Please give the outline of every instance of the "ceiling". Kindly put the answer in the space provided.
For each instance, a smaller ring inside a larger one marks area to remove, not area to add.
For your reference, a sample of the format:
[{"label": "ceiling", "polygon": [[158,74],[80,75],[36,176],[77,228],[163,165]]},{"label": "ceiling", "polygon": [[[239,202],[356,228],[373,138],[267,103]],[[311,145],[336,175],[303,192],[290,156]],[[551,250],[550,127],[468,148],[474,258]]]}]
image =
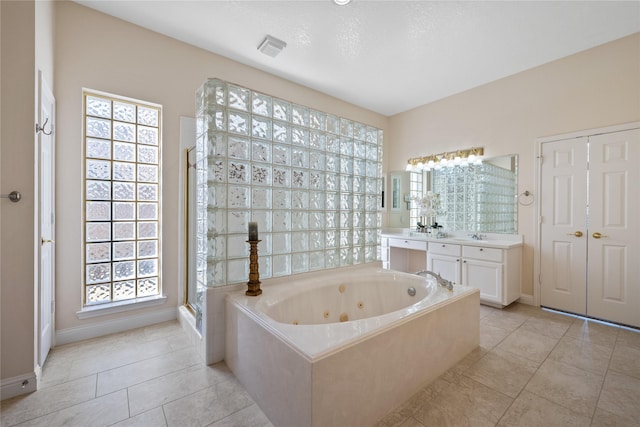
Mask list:
[{"label": "ceiling", "polygon": [[[640,31],[640,1],[400,1],[353,0],[347,6],[337,6],[330,0],[250,1],[202,0],[198,1],[166,0],[118,1],[112,0],[80,1],[78,3],[292,81],[387,116],[393,115]],[[256,49],[268,33],[288,44],[276,59],[265,55]]]}]

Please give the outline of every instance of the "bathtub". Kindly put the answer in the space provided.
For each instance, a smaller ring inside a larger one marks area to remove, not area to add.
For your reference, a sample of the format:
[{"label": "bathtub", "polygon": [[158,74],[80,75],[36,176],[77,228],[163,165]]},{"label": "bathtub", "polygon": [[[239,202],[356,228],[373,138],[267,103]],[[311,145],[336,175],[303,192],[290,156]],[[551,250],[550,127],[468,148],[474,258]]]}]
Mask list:
[{"label": "bathtub", "polygon": [[399,272],[380,269],[378,263],[374,263],[263,281],[263,295],[249,298],[242,292],[227,294],[225,310],[226,325],[225,362],[275,426],[292,427],[370,426],[458,362],[479,345],[479,290],[455,285],[453,292],[438,286],[434,280]]}]

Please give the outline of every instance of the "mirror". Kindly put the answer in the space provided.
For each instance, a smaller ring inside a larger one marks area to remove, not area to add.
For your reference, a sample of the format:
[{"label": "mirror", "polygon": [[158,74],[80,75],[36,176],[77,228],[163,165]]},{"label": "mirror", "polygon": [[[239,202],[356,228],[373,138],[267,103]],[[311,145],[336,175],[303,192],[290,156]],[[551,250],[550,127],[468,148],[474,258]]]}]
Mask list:
[{"label": "mirror", "polygon": [[439,201],[437,210],[431,219],[420,218],[418,207],[414,202],[412,208],[411,225],[414,229],[418,221],[424,224],[429,220],[434,221],[443,226],[445,231],[460,231],[513,234],[517,233],[517,154],[484,159],[482,164],[465,166],[445,167],[436,170],[417,172],[407,172],[413,174],[422,174],[422,179],[424,192],[418,191],[411,195],[420,199],[430,191],[438,196]]}]

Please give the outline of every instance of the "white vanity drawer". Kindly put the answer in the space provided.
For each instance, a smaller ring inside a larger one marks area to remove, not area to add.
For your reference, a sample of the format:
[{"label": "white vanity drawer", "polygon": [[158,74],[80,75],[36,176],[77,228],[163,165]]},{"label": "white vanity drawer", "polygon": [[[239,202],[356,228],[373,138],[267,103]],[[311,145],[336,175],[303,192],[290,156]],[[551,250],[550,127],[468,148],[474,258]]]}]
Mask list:
[{"label": "white vanity drawer", "polygon": [[461,248],[459,244],[454,244],[434,242],[430,242],[428,248],[429,253],[437,254],[455,256],[460,256],[461,252]]},{"label": "white vanity drawer", "polygon": [[497,262],[502,262],[502,256],[503,250],[496,248],[491,248],[475,246],[463,246],[462,254],[464,258],[472,258],[482,260]]},{"label": "white vanity drawer", "polygon": [[426,251],[427,249],[427,242],[408,239],[389,238],[389,243],[388,243],[390,247],[398,247],[408,249]]}]

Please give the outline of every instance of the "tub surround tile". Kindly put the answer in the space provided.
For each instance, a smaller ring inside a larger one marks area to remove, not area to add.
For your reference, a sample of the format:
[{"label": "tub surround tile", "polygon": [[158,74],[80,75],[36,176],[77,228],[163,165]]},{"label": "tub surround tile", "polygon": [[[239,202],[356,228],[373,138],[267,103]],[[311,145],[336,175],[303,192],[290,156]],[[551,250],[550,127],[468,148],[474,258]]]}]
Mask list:
[{"label": "tub surround tile", "polygon": [[497,349],[487,354],[475,364],[465,371],[465,375],[493,389],[501,392],[509,397],[516,398],[520,392],[532,377],[536,371],[538,367],[537,363],[521,357],[507,351],[502,351]]},{"label": "tub surround tile", "polygon": [[5,426],[10,426],[39,417],[91,400],[95,398],[96,382],[96,375],[90,376],[66,382],[54,386],[48,387],[31,394],[20,396],[5,400],[0,403],[0,425]]},{"label": "tub surround tile", "polygon": [[162,376],[128,388],[129,398],[129,408],[131,416],[134,416],[169,402],[173,401],[211,386],[220,381],[228,381],[234,379],[233,374],[224,364],[209,366],[199,364],[188,368]]},{"label": "tub surround tile", "polygon": [[593,417],[604,377],[563,363],[548,359],[542,365],[524,389],[587,417]]},{"label": "tub surround tile", "polygon": [[589,426],[591,418],[576,413],[565,407],[561,406],[527,391],[523,391],[512,404],[498,424],[501,427],[513,426],[524,427],[554,426],[573,427],[580,427]]},{"label": "tub surround tile", "polygon": [[559,340],[525,330],[519,330],[517,334],[512,334],[501,342],[496,348],[514,353],[514,354],[541,364],[553,349]]},{"label": "tub surround tile", "polygon": [[252,405],[254,402],[237,380],[223,381],[205,389],[164,405],[163,407],[168,426],[203,426],[211,424]]},{"label": "tub surround tile", "polygon": [[108,426],[125,419],[129,418],[127,395],[127,390],[122,390],[87,401],[64,409],[26,422],[19,425],[22,427],[40,427],[63,426],[90,426],[95,427],[104,426]]},{"label": "tub surround tile", "polygon": [[612,353],[612,349],[607,346],[602,346],[578,339],[567,337],[563,337],[550,354],[549,358],[553,360],[601,375],[606,373]]},{"label": "tub surround tile", "polygon": [[602,389],[598,403],[598,408],[637,423],[640,418],[640,405],[637,403],[640,402],[640,379],[608,370]]},{"label": "tub surround tile", "polygon": [[494,426],[512,403],[513,399],[469,378],[460,377],[460,385],[451,385],[432,400],[425,403],[414,415],[415,419],[425,425],[443,426],[448,425],[489,426]]}]

